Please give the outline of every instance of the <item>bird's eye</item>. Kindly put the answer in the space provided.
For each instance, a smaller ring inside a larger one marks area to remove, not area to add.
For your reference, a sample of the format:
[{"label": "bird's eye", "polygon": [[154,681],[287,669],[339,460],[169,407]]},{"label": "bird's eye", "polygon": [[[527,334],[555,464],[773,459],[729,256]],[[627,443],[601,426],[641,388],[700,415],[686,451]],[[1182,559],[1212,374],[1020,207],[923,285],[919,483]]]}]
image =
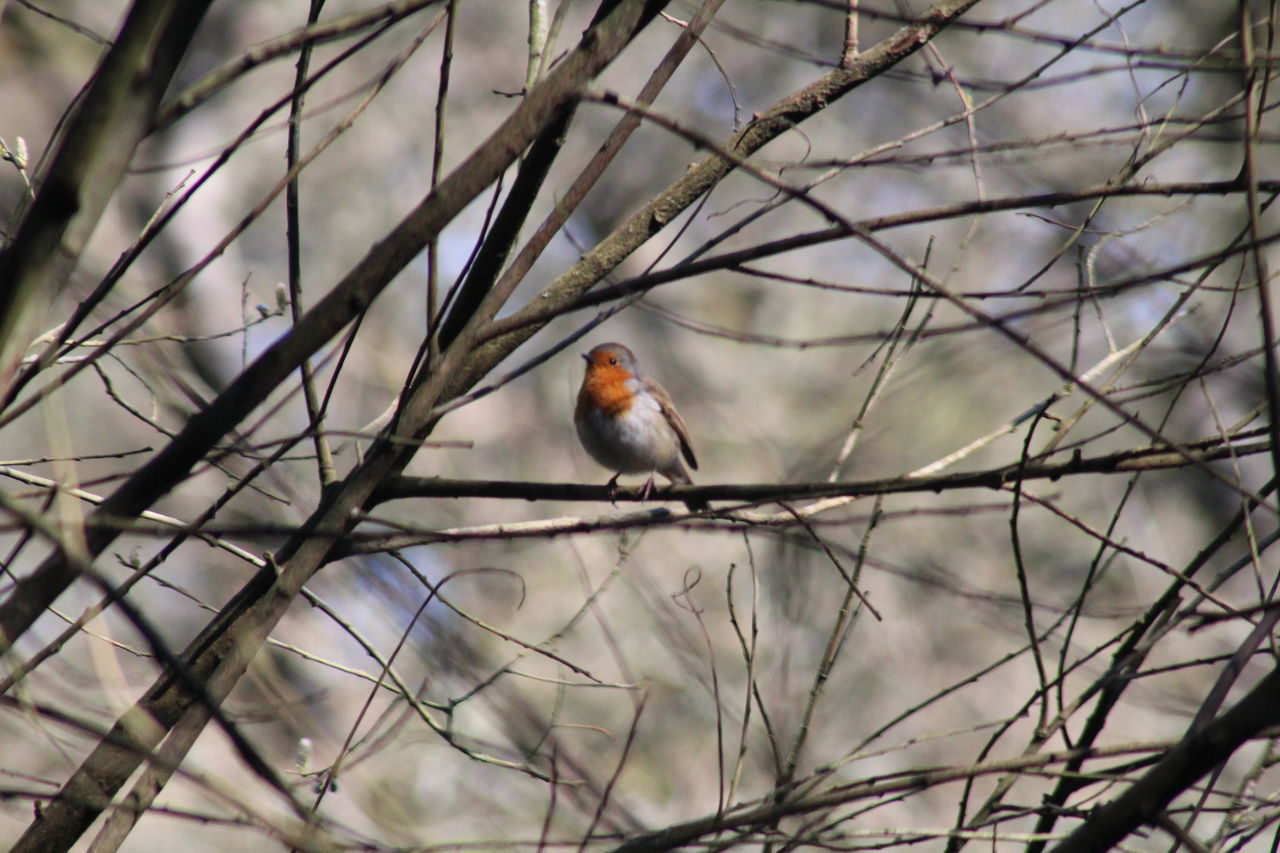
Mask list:
[{"label": "bird's eye", "polygon": [[618,363],[618,359],[615,357],[611,356],[609,359],[609,363],[612,365],[616,365]]}]

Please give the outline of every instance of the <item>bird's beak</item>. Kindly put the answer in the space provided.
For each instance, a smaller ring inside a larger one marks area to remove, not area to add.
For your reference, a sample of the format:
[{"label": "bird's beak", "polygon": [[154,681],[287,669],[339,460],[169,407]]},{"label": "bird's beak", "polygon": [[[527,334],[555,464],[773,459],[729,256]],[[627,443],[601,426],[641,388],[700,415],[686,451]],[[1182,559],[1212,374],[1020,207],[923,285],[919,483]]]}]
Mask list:
[{"label": "bird's beak", "polygon": [[591,358],[589,353],[581,353],[581,357],[590,364],[591,362]]}]

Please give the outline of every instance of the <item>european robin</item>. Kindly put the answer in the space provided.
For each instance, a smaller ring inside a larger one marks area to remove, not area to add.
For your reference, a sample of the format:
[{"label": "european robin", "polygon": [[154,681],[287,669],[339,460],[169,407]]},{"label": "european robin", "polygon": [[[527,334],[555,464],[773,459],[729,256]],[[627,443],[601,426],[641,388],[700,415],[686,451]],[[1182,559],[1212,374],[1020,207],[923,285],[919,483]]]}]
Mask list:
[{"label": "european robin", "polygon": [[[667,392],[654,380],[642,373],[632,352],[616,342],[598,345],[582,357],[588,362],[573,416],[581,443],[595,461],[616,473],[608,483],[612,487],[622,473],[649,473],[644,492],[646,497],[654,487],[653,472],[659,473],[674,483],[691,484],[692,480],[684,461],[697,470],[697,464],[684,421],[676,410]],[[706,509],[706,502],[685,502],[693,510]]]}]

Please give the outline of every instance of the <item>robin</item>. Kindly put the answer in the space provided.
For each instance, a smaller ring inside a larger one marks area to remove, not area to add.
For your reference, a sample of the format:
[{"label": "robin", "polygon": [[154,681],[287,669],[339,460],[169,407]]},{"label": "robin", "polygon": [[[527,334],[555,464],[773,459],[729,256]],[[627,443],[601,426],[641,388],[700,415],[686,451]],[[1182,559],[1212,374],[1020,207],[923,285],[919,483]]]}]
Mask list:
[{"label": "robin", "polygon": [[[574,420],[581,443],[595,461],[616,472],[608,486],[613,487],[621,473],[650,473],[643,492],[646,498],[654,487],[653,471],[659,473],[674,483],[691,484],[693,480],[681,459],[682,455],[692,469],[698,469],[685,424],[665,390],[655,381],[642,373],[632,352],[625,346],[615,343],[598,345],[582,357],[588,362],[574,413]],[[686,502],[691,510],[706,509],[705,501]]]}]

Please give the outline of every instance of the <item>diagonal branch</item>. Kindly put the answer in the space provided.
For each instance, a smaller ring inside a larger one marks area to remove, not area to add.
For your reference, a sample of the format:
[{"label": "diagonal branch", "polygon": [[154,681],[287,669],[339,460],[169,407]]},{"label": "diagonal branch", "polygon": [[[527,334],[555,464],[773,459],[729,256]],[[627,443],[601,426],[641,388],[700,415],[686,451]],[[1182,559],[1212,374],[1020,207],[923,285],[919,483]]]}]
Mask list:
[{"label": "diagonal branch", "polygon": [[0,258],[0,398],[4,393],[31,337],[31,327],[38,326],[47,307],[64,286],[125,171],[139,142],[148,134],[162,96],[211,0],[137,0],[130,10],[115,41],[83,94],[34,200]]},{"label": "diagonal branch", "polygon": [[1213,722],[1191,732],[1121,796],[1094,811],[1086,821],[1054,849],[1054,853],[1080,853],[1110,849],[1135,829],[1155,821],[1173,799],[1214,767],[1229,758],[1241,745],[1264,729],[1280,724],[1280,667],[1270,673],[1233,708]]},{"label": "diagonal branch", "polygon": [[[240,375],[223,394],[193,418],[169,446],[135,474],[93,514],[98,518],[133,518],[182,479],[227,430],[235,426],[307,357],[362,311],[431,238],[515,160],[524,149],[655,16],[664,3],[657,0],[623,0],[608,5],[597,25],[586,31],[579,44],[474,153],[445,180],[287,333]],[[312,530],[350,527],[375,488],[408,462],[416,448],[383,439],[344,481],[334,486],[305,525],[190,644],[182,656],[192,676],[207,680],[208,695],[216,702],[225,699],[303,585],[326,560],[332,540],[311,535]],[[128,747],[104,739],[89,755],[27,829],[14,850],[45,851],[66,849],[89,827],[149,751],[189,713],[202,713],[193,690],[166,673],[116,723],[110,734]],[[55,554],[22,580],[0,610],[0,649],[7,648],[76,576],[73,567]],[[409,434],[424,433],[443,384],[437,372],[408,400],[400,422]],[[90,531],[87,537],[91,554],[99,554],[117,537],[119,531]],[[439,368],[445,372],[464,358],[455,347]]]},{"label": "diagonal branch", "polygon": [[[103,518],[134,518],[185,478],[197,462],[230,430],[259,405],[309,357],[363,311],[436,234],[500,174],[541,131],[633,37],[640,23],[635,12],[650,5],[631,0],[594,30],[589,30],[579,48],[557,67],[475,152],[379,243],[286,334],[279,339],[232,382],[222,394],[191,419],[169,445],[132,476],[94,514]],[[8,599],[0,607],[0,653],[5,652],[76,578],[73,569],[55,553],[19,582]],[[100,554],[115,538],[115,532],[100,530],[87,536],[91,555]]]},{"label": "diagonal branch", "polygon": [[[521,309],[506,318],[493,330],[485,328],[483,338],[492,338],[478,349],[480,377],[536,332],[549,319],[564,310],[733,170],[735,164],[714,152],[687,170],[677,181],[656,196]],[[941,0],[914,21],[857,57],[847,68],[835,69],[818,80],[778,101],[721,147],[744,158],[819,113],[845,95],[909,57],[979,0]],[[477,381],[479,376],[466,378],[467,385]],[[504,331],[494,336],[497,327]]]},{"label": "diagonal branch", "polygon": [[[656,15],[663,2],[622,0],[604,4],[610,11],[485,143],[312,309],[187,426],[174,442],[126,483],[99,510],[100,517],[131,518],[180,481],[213,443],[264,399],[299,363],[366,307],[434,234],[505,169],[565,106],[576,100],[583,86]],[[272,566],[256,575],[187,649],[183,656],[192,674],[208,680],[209,694],[216,699],[227,695],[301,588],[331,557],[333,538],[311,535],[317,531],[349,530],[377,489],[406,465],[414,449],[403,442],[381,440],[349,476],[326,493],[320,507],[279,552]],[[131,751],[101,745],[90,754],[27,831],[21,849],[60,849],[43,844],[46,838],[75,839],[138,766],[138,750],[152,750],[162,733],[199,708],[191,692],[170,677],[161,677],[112,731],[136,745]],[[947,0],[864,55],[865,59],[784,100],[734,139],[739,153],[749,153],[823,109],[838,97],[905,58],[978,0]],[[534,330],[475,345],[505,295],[494,292],[410,395],[399,414],[397,438],[424,437],[438,418],[438,406],[473,385]],[[648,207],[638,215],[642,228],[622,230],[578,265],[548,290],[549,297],[569,302],[630,253],[732,168],[714,156],[700,173],[701,183],[677,183],[685,192],[670,191],[659,197],[660,211]],[[66,565],[50,559],[0,609],[1,642],[8,645],[74,577]],[[94,554],[104,549],[118,533],[89,533]],[[127,721],[143,716],[158,724],[139,730]],[[83,802],[74,796],[82,790],[97,796]]]}]

